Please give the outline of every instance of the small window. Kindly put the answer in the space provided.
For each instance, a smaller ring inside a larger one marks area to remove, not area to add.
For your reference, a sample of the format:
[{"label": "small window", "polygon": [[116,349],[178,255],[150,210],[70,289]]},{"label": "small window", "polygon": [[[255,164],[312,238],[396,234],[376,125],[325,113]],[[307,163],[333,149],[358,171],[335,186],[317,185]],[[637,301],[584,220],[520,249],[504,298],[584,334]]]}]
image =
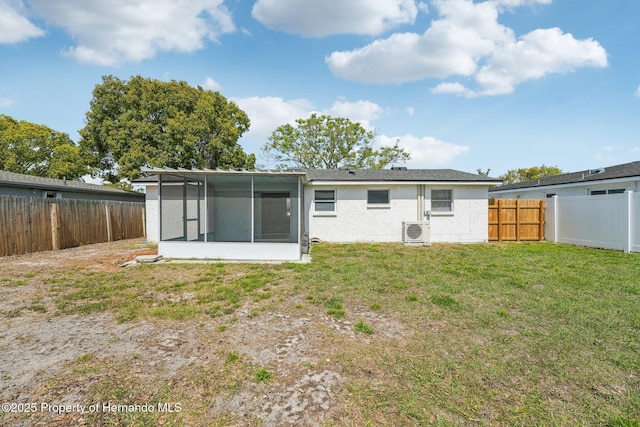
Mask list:
[{"label": "small window", "polygon": [[610,189],[612,190],[608,190],[608,194],[621,194],[625,192],[625,189]]},{"label": "small window", "polygon": [[555,194],[557,193],[548,193],[547,195],[546,193],[546,198],[551,198],[557,195]]},{"label": "small window", "polygon": [[452,190],[431,190],[431,210],[434,212],[449,212],[453,211],[453,205]]},{"label": "small window", "polygon": [[606,190],[593,190],[589,193],[592,195],[604,195],[606,194]]},{"label": "small window", "polygon": [[314,196],[315,208],[315,212],[335,212],[335,202],[336,204],[335,195],[335,190],[315,190]]},{"label": "small window", "polygon": [[386,190],[368,190],[367,195],[367,203],[370,205],[387,205],[390,203],[389,198],[389,190],[385,189]]},{"label": "small window", "polygon": [[61,198],[61,194],[56,192],[54,192],[46,191],[44,194],[44,198],[51,199],[57,199]]}]

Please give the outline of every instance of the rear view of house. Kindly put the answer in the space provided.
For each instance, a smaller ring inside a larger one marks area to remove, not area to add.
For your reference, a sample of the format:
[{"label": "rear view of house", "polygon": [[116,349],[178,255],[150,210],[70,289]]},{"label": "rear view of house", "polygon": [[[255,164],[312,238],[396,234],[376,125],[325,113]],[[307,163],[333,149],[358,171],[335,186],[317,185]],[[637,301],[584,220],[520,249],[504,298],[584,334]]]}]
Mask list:
[{"label": "rear view of house", "polygon": [[310,241],[343,242],[399,242],[423,244],[434,242],[487,242],[487,203],[489,186],[497,184],[499,180],[449,169],[415,170],[396,168],[384,170],[342,169],[332,170],[197,170],[154,168],[146,171],[153,175],[135,182],[147,186],[147,239],[159,242],[159,253],[166,257],[265,260],[298,260]]},{"label": "rear view of house", "polygon": [[[383,170],[362,170],[358,169],[334,170],[307,170],[305,189],[305,215],[307,219],[307,230],[311,239],[333,242],[425,242],[462,242],[467,243],[487,241],[487,212],[488,186],[500,181],[482,176],[448,169],[414,170],[403,168],[395,168]],[[418,231],[418,227],[425,228],[421,238],[412,239],[411,229]]]}]

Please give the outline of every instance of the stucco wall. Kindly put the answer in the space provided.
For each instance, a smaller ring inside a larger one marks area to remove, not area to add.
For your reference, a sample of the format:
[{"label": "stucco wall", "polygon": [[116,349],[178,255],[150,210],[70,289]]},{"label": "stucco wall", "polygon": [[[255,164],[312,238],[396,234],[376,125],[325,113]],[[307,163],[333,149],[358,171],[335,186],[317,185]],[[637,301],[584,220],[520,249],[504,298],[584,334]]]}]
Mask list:
[{"label": "stucco wall", "polygon": [[[431,242],[450,242],[471,243],[484,242],[488,241],[488,201],[487,197],[488,191],[487,187],[469,186],[455,186],[449,187],[453,192],[453,213],[433,213],[431,219]],[[427,187],[425,191],[425,206],[427,210],[431,209],[430,204],[431,199],[430,195],[431,189]]]},{"label": "stucco wall", "polygon": [[[305,187],[305,213],[307,221],[306,228],[310,238],[333,242],[402,242],[402,222],[421,220],[418,216],[418,185],[374,186],[314,186],[310,185]],[[436,188],[453,189],[454,206],[453,212],[444,214],[434,214],[431,218],[431,242],[485,242],[488,238],[488,221],[487,188],[483,186],[439,186]],[[334,213],[316,212],[314,206],[314,193],[316,189],[336,189],[336,208]],[[390,204],[388,208],[372,208],[367,206],[367,189],[390,189]],[[432,191],[428,186],[425,190],[425,210],[431,210],[430,196]]]},{"label": "stucco wall", "polygon": [[[305,213],[307,220],[307,231],[311,239],[316,238],[322,241],[339,242],[396,242],[401,241],[402,233],[402,221],[415,221],[417,217],[417,189],[416,185],[406,186],[383,187],[377,186],[368,187],[362,186],[320,187],[312,186],[305,186]],[[336,207],[334,213],[322,212],[316,212],[314,205],[314,193],[315,189],[336,189]],[[367,208],[367,189],[386,189],[390,189],[390,206],[385,208]]]}]

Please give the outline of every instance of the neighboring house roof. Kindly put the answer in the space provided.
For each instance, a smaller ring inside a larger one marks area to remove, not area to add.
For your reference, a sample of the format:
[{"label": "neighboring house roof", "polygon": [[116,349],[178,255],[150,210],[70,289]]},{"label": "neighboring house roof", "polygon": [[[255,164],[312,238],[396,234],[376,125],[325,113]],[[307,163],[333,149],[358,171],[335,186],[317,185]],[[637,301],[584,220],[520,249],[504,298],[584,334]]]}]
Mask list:
[{"label": "neighboring house roof", "polygon": [[[192,170],[184,169],[158,168],[150,168],[143,171],[155,174],[164,173],[179,174],[183,173],[188,174],[214,173],[219,174],[236,174],[240,173],[269,175],[288,174],[305,175],[307,182],[435,182],[495,184],[502,182],[498,179],[450,169],[413,169],[401,168],[372,170],[368,169],[350,169],[346,168],[336,169],[298,169],[278,171],[266,170],[226,170],[196,169]],[[150,176],[131,181],[135,184],[146,184],[157,183],[157,176]]]},{"label": "neighboring house roof", "polygon": [[563,174],[540,178],[540,179],[503,185],[490,189],[489,192],[497,192],[509,190],[526,189],[531,189],[539,187],[573,184],[578,184],[584,182],[591,182],[618,179],[631,178],[636,177],[640,180],[640,161],[637,161],[628,163],[601,168]]},{"label": "neighboring house roof", "polygon": [[[47,178],[4,171],[0,171],[0,186],[22,187],[56,191],[80,192],[85,193],[99,193],[126,196],[135,196],[139,194],[101,185],[86,183],[78,181]],[[145,197],[141,193],[139,197]]]}]

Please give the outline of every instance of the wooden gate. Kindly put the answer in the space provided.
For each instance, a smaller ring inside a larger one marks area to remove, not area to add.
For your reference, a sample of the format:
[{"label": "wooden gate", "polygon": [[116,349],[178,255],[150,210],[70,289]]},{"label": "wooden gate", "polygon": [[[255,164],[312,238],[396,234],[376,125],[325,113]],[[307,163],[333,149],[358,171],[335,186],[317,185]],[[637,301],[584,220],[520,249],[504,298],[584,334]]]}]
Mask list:
[{"label": "wooden gate", "polygon": [[545,201],[536,199],[489,199],[489,241],[542,241],[544,238],[544,223]]}]

